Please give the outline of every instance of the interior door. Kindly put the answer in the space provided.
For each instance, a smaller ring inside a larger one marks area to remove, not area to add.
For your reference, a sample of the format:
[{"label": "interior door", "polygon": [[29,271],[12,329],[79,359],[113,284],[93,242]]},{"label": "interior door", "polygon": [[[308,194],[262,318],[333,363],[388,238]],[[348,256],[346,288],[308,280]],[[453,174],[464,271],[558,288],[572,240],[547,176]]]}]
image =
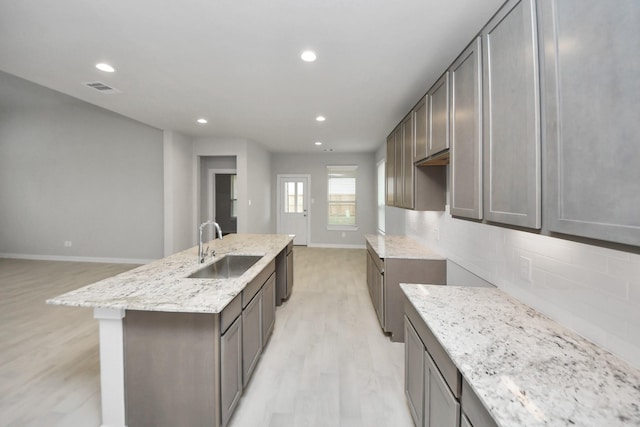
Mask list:
[{"label": "interior door", "polygon": [[309,176],[287,176],[278,176],[278,225],[277,230],[279,234],[295,234],[293,245],[308,245],[309,220],[308,209],[309,193],[308,195],[309,181]]}]

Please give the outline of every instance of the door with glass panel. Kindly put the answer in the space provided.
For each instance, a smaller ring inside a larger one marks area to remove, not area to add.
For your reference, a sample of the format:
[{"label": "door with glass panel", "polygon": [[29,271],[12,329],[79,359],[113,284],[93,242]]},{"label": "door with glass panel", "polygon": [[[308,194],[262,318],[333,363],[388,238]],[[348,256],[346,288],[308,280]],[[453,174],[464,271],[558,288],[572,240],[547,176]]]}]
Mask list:
[{"label": "door with glass panel", "polygon": [[277,230],[278,234],[295,234],[294,245],[308,245],[308,240],[309,228],[308,201],[309,175],[278,175],[278,207]]}]

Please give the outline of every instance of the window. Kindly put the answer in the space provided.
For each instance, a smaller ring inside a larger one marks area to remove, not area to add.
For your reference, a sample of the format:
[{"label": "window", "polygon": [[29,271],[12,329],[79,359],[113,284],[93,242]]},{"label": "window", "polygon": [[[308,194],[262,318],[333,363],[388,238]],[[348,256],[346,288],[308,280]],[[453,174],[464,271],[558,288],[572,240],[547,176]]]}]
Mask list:
[{"label": "window", "polygon": [[383,235],[385,232],[385,187],[386,183],[385,168],[385,161],[383,160],[377,165],[377,187],[378,223],[378,229]]},{"label": "window", "polygon": [[328,197],[327,201],[328,207],[328,227],[336,229],[353,229],[357,227],[356,219],[357,215],[356,204],[356,184],[357,166],[327,166],[328,188]]},{"label": "window", "polygon": [[289,181],[284,182],[284,205],[285,203],[284,210],[285,213],[304,213],[304,187],[303,182]]}]

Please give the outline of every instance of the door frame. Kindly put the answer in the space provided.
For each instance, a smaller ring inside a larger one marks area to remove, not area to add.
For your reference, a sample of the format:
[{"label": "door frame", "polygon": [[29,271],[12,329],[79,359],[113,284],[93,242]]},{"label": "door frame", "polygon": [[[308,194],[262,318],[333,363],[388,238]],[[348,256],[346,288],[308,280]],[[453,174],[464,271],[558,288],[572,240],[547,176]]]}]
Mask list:
[{"label": "door frame", "polygon": [[280,235],[282,230],[281,215],[281,209],[283,198],[282,182],[286,179],[297,178],[305,178],[307,182],[306,196],[308,197],[306,222],[307,246],[310,244],[310,237],[311,199],[310,189],[311,187],[311,174],[277,174],[276,184],[277,186],[276,194],[277,198],[276,203],[276,232]]}]

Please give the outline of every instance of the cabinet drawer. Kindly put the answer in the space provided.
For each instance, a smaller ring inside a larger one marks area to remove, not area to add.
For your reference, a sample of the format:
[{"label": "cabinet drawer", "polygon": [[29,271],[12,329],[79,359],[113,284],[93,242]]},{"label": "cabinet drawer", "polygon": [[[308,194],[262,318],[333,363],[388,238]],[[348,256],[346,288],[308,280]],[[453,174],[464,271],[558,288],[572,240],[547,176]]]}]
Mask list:
[{"label": "cabinet drawer", "polygon": [[241,305],[242,297],[240,293],[224,308],[220,315],[221,319],[220,322],[221,334],[224,334],[226,331],[241,313],[242,309],[242,303]]},{"label": "cabinet drawer", "polygon": [[242,308],[244,309],[258,292],[262,286],[268,279],[273,272],[275,272],[275,258],[246,286],[242,293]]},{"label": "cabinet drawer", "polygon": [[373,249],[367,241],[367,249],[372,261],[380,273],[384,273],[384,263],[383,259],[381,259]]},{"label": "cabinet drawer", "polygon": [[461,386],[462,378],[460,373],[443,348],[412,305],[408,300],[405,300],[405,314],[412,324],[426,348],[429,354],[433,359],[442,376],[455,397],[459,399],[461,392]]},{"label": "cabinet drawer", "polygon": [[473,427],[497,427],[497,424],[471,388],[467,381],[463,378],[462,383],[462,387],[461,404],[462,410],[470,422]]}]

